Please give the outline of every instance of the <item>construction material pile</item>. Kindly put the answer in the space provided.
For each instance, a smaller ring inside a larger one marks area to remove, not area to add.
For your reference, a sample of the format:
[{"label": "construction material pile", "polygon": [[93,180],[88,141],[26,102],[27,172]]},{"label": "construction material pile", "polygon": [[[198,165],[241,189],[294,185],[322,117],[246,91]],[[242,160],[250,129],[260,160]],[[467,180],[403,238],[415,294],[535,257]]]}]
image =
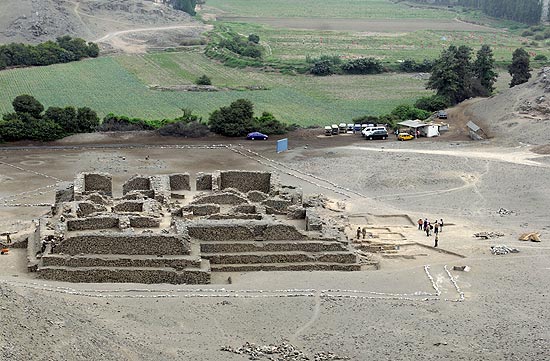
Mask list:
[{"label": "construction material pile", "polygon": [[524,233],[520,235],[518,239],[521,241],[522,241],[541,242],[540,237],[540,233],[536,232],[532,232],[528,233]]},{"label": "construction material pile", "polygon": [[307,356],[303,351],[301,351],[291,344],[286,342],[279,345],[255,345],[257,344],[247,342],[242,346],[235,348],[228,346],[221,347],[221,351],[225,351],[248,356],[250,360],[258,360],[265,359],[275,361],[307,361],[311,360],[315,361],[334,360],[349,360],[349,358],[338,356],[331,352],[319,352],[311,357]]},{"label": "construction material pile", "polygon": [[505,245],[497,245],[491,247],[491,253],[494,255],[503,255],[511,253],[519,253],[519,251],[518,249],[509,247]]}]

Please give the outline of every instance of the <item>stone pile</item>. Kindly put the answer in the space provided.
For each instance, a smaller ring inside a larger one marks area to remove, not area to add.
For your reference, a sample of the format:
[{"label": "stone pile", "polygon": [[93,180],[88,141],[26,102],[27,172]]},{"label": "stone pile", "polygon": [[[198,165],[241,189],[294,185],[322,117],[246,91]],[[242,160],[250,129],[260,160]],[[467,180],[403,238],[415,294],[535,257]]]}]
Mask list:
[{"label": "stone pile", "polygon": [[494,255],[505,255],[511,253],[519,253],[519,251],[518,249],[509,247],[505,245],[497,245],[491,247],[491,253]]},{"label": "stone pile", "polygon": [[295,346],[289,343],[285,342],[278,345],[255,345],[257,344],[247,342],[243,345],[236,348],[229,346],[223,346],[220,351],[224,351],[247,356],[249,360],[260,360],[265,359],[275,361],[305,361],[344,360],[348,360],[351,358],[339,356],[331,352],[320,351],[312,356],[309,356],[304,352],[300,350]]}]

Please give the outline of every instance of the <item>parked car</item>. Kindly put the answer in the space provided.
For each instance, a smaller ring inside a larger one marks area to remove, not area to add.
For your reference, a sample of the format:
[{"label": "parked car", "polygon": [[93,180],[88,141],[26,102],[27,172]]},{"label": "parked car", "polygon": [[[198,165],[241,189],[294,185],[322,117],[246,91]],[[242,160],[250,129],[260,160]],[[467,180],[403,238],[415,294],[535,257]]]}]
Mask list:
[{"label": "parked car", "polygon": [[374,132],[381,131],[386,132],[387,135],[387,128],[386,130],[385,126],[368,126],[361,131],[362,136],[369,138]]},{"label": "parked car", "polygon": [[262,133],[258,132],[252,132],[248,134],[246,138],[248,140],[267,140],[268,138],[268,136]]},{"label": "parked car", "polygon": [[408,133],[399,133],[397,139],[400,141],[405,141],[410,140],[414,138],[414,136]]},{"label": "parked car", "polygon": [[446,111],[442,110],[438,112],[437,117],[440,119],[447,119],[448,117],[448,115]]},{"label": "parked car", "polygon": [[365,138],[369,140],[377,139],[381,139],[383,140],[387,139],[388,135],[387,131],[385,130],[376,130],[372,132],[367,136]]}]

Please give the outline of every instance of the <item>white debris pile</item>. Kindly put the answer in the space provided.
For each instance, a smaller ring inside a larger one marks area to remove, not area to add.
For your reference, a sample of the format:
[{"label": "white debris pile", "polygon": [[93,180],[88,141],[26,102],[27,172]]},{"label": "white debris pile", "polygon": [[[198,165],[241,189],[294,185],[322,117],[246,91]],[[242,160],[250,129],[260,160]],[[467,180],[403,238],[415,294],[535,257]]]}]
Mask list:
[{"label": "white debris pile", "polygon": [[509,247],[505,245],[497,245],[491,247],[491,253],[494,255],[504,255],[510,253],[519,253],[519,251],[518,249]]},{"label": "white debris pile", "polygon": [[247,342],[242,346],[235,348],[228,346],[221,347],[221,351],[225,351],[243,355],[247,355],[249,360],[258,360],[265,359],[273,361],[304,361],[345,360],[349,360],[349,358],[338,356],[331,352],[322,351],[317,353],[311,357],[307,356],[303,351],[301,351],[291,344],[286,342],[279,345],[257,345]]},{"label": "white debris pile", "polygon": [[500,209],[496,212],[501,216],[504,216],[511,215],[515,213],[513,210],[509,210],[504,208],[498,208]]}]

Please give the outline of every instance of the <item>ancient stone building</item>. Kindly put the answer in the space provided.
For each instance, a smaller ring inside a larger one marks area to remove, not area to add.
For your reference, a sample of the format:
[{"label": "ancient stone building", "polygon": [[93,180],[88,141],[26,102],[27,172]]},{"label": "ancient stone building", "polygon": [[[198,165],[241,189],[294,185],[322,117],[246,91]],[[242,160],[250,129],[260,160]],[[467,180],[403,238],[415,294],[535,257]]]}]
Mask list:
[{"label": "ancient stone building", "polygon": [[84,173],[78,175],[73,183],[59,184],[51,214],[41,219],[33,240],[29,244],[29,268],[37,272],[40,278],[77,282],[118,282],[190,284],[209,283],[211,272],[290,270],[330,270],[351,271],[360,269],[357,259],[341,232],[326,226],[314,207],[304,208],[301,191],[294,187],[275,184],[269,172],[223,171],[216,174],[199,173],[193,176],[187,173],[149,176],[135,175],[123,183],[120,195],[114,191],[110,174]]}]

